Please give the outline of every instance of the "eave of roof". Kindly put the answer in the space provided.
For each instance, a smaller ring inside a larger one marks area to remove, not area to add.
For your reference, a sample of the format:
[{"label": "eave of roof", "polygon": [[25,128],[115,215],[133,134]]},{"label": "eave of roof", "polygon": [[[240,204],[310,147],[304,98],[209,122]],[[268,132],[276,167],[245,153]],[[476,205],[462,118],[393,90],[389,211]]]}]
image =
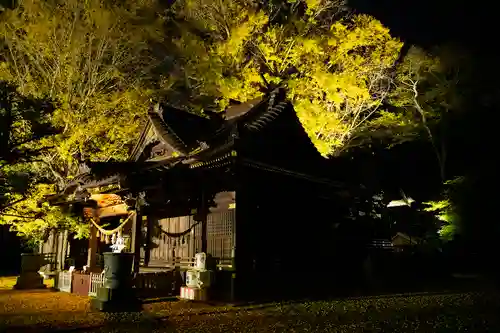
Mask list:
[{"label": "eave of roof", "polygon": [[[284,89],[276,89],[267,95],[261,96],[250,101],[229,107],[225,112],[225,120],[221,121],[218,116],[208,119],[180,110],[165,105],[157,111],[149,111],[148,116],[148,121],[140,136],[138,141],[130,156],[129,161],[137,161],[146,145],[148,133],[153,127],[157,137],[174,151],[183,156],[191,155],[201,148],[201,141],[209,145],[217,144],[221,137],[227,137],[236,124],[240,124],[250,131],[259,130],[274,119],[286,108]],[[197,137],[184,137],[190,135],[197,135]],[[182,128],[181,123],[187,128]]]}]

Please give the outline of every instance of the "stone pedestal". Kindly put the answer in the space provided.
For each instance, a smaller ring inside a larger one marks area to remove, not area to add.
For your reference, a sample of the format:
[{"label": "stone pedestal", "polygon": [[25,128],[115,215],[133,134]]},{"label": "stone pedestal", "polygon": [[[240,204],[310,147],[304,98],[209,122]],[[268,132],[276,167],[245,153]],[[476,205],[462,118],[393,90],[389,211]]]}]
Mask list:
[{"label": "stone pedestal", "polygon": [[138,300],[132,287],[132,272],[133,254],[129,253],[104,253],[105,281],[103,287],[98,289],[96,298],[92,299],[91,304],[94,309],[105,312],[133,312],[142,310],[141,302]]},{"label": "stone pedestal", "polygon": [[25,253],[21,255],[21,273],[17,280],[16,286],[15,284],[13,289],[42,289],[47,287],[43,283],[43,278],[38,272],[41,267],[45,264],[43,254],[33,254]]}]

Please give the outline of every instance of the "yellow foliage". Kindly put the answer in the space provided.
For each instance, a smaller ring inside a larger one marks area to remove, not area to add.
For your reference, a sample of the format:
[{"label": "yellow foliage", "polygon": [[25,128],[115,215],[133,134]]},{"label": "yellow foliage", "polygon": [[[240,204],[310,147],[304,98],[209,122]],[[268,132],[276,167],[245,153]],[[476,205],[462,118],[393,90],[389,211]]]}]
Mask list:
[{"label": "yellow foliage", "polygon": [[269,18],[261,12],[256,13],[248,13],[243,22],[235,22],[233,26],[229,30],[229,36],[226,41],[222,43],[218,46],[217,53],[222,57],[227,57],[238,58],[242,56],[245,44],[254,32],[259,31],[267,22]]},{"label": "yellow foliage", "polygon": [[[151,44],[163,42],[163,19],[157,15],[154,0],[127,1],[119,7],[100,0],[70,0],[62,2],[57,0],[25,0],[20,7],[4,10],[0,15],[0,29],[5,47],[0,51],[3,61],[0,65],[0,79],[14,84],[22,95],[50,99],[58,107],[51,116],[50,123],[62,129],[62,133],[31,143],[31,148],[50,146],[54,149],[43,151],[40,158],[44,163],[30,166],[38,175],[53,182],[59,189],[79,172],[76,157],[97,161],[126,159],[129,147],[134,141],[149,106],[149,102],[156,92],[152,89],[155,79],[152,72],[163,60],[152,55]],[[43,219],[25,219],[15,218],[4,220],[12,224],[18,232],[37,238],[44,229],[66,226],[84,236],[85,228],[56,208],[38,207],[36,202],[43,199],[43,195],[56,192],[57,188],[45,188],[39,185],[31,188],[28,199],[10,208],[24,214],[10,214],[31,216],[36,213],[44,214]]]},{"label": "yellow foliage", "polygon": [[[0,219],[0,223],[10,224],[12,230],[17,232],[19,235],[34,239],[40,240],[45,232],[51,229],[66,228],[77,233],[77,237],[86,237],[89,231],[87,224],[81,224],[78,219],[67,215],[62,211],[60,207],[52,207],[46,202],[40,205],[44,201],[46,195],[53,194],[56,190],[55,185],[45,184],[36,184],[26,194],[26,200],[23,200],[3,210]],[[23,197],[18,194],[12,196],[11,201],[17,201]]]},{"label": "yellow foliage", "polygon": [[[298,17],[286,25],[267,25],[268,19],[264,13],[247,4],[225,1],[211,2],[199,0],[189,2],[183,16],[195,26],[210,26],[213,33],[213,43],[208,43],[186,32],[178,43],[184,48],[182,53],[189,56],[184,69],[193,83],[197,83],[204,95],[217,95],[220,108],[226,107],[229,99],[246,101],[262,94],[258,87],[264,83],[262,77],[269,83],[278,83],[286,86],[305,130],[323,155],[331,154],[348,141],[356,129],[363,125],[370,113],[376,111],[385,93],[380,83],[387,77],[387,71],[397,59],[402,43],[390,35],[389,30],[378,21],[368,15],[356,15],[349,21],[341,21],[334,23],[329,31],[317,29],[313,21]],[[305,2],[310,11],[318,10],[324,5],[321,0],[310,0]],[[297,73],[289,75],[290,71]]]},{"label": "yellow foliage", "polygon": [[[57,137],[57,151],[69,162],[75,151],[81,150],[85,157],[100,160],[126,152],[126,144],[132,141],[140,124],[130,120],[140,118],[145,114],[152,91],[146,88],[149,73],[143,71],[152,65],[153,59],[147,55],[149,48],[148,42],[161,40],[160,30],[162,22],[151,13],[147,24],[139,25],[136,15],[143,8],[140,1],[125,7],[109,7],[99,0],[80,1],[70,0],[63,3],[56,1],[27,0],[23,2],[23,7],[5,11],[2,15],[0,29],[8,47],[3,53],[6,62],[0,67],[0,79],[16,84],[22,93],[29,96],[47,97],[56,101],[60,105],[53,116],[52,123],[65,129],[63,135]],[[96,137],[107,138],[97,144]],[[119,127],[120,136],[112,129]],[[151,1],[145,1],[149,6]]]},{"label": "yellow foliage", "polygon": [[313,11],[317,9],[320,5],[322,1],[323,0],[306,0],[306,5],[308,9],[308,10]]}]

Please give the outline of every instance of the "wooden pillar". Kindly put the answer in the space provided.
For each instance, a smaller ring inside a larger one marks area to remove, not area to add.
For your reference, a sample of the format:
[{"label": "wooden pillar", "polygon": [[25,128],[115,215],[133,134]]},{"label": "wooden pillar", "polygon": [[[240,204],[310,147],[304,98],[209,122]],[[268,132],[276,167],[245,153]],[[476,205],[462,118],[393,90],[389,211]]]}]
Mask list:
[{"label": "wooden pillar", "polygon": [[194,258],[194,257],[197,252],[198,248],[197,249],[198,243],[197,235],[196,231],[196,227],[194,227],[192,226],[196,223],[192,217],[190,217],[190,227],[192,227],[189,238],[191,243],[191,248],[190,250],[191,252],[189,256]]},{"label": "wooden pillar", "polygon": [[64,255],[63,250],[64,252],[63,246],[64,242],[63,235],[64,231],[58,231],[57,234],[58,235],[57,239],[57,243],[56,262],[56,270],[62,270],[63,259],[62,259]]},{"label": "wooden pillar", "polygon": [[97,233],[97,229],[89,220],[90,226],[90,236],[89,241],[88,256],[87,265],[90,270],[92,270],[96,268],[97,260],[97,250],[98,244]]},{"label": "wooden pillar", "polygon": [[147,218],[147,224],[145,246],[144,254],[145,252],[144,265],[146,267],[150,266],[149,265],[151,253],[152,236],[152,232],[154,227],[153,222],[154,224],[153,217],[149,216]]},{"label": "wooden pillar", "polygon": [[63,233],[63,239],[61,261],[60,270],[64,270],[64,269],[66,265],[66,258],[68,257],[69,241],[69,236],[68,238],[69,233],[68,230],[64,230]]},{"label": "wooden pillar", "polygon": [[207,236],[207,210],[208,212],[206,200],[205,191],[202,192],[201,203],[201,209],[200,216],[202,220],[201,223],[202,227],[201,234],[201,238],[202,242],[201,247],[201,252],[207,253],[208,247]]},{"label": "wooden pillar", "polygon": [[51,259],[51,264],[50,262],[49,267],[50,271],[54,271],[57,269],[58,251],[58,243],[59,237],[58,239],[58,234],[55,229],[51,229],[51,236],[52,240],[51,245],[51,256],[53,256],[53,262]]},{"label": "wooden pillar", "polygon": [[133,272],[138,274],[140,265],[140,258],[141,236],[141,228],[142,218],[140,214],[140,210],[136,208],[136,212],[132,218],[132,228],[131,247],[134,254]]}]

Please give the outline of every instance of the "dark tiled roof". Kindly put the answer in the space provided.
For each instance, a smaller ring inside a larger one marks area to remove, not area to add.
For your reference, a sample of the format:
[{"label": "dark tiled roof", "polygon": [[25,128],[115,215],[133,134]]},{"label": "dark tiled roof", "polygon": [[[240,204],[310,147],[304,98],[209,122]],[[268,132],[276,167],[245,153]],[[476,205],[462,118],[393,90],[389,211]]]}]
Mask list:
[{"label": "dark tiled roof", "polygon": [[259,97],[246,102],[234,105],[231,106],[226,109],[225,114],[225,119],[228,120],[233,120],[245,115],[248,111],[255,107],[264,102],[265,98],[265,96],[261,96]]},{"label": "dark tiled roof", "polygon": [[149,121],[142,133],[137,144],[130,157],[130,161],[137,161],[148,144],[147,134],[152,127],[158,139],[180,155],[186,156],[194,152],[223,144],[227,141],[236,126],[245,128],[250,131],[258,131],[274,120],[286,109],[285,94],[283,89],[277,89],[266,96],[262,96],[247,102],[228,107],[223,114],[208,112],[206,117],[199,116],[164,104],[159,105],[155,110],[148,113]]},{"label": "dark tiled roof", "polygon": [[[149,120],[140,137],[138,142],[131,155],[129,161],[123,162],[89,163],[80,176],[75,179],[64,193],[70,192],[75,188],[99,187],[141,175],[161,173],[166,169],[184,169],[213,168],[231,163],[235,139],[240,136],[245,138],[245,143],[238,146],[238,153],[263,161],[275,160],[276,167],[281,167],[286,169],[290,166],[298,171],[309,172],[309,168],[298,167],[298,157],[317,171],[322,159],[305,132],[295,114],[291,103],[286,100],[285,89],[277,89],[267,95],[226,109],[225,119],[217,114],[203,117],[165,105],[149,112]],[[161,141],[180,156],[174,157],[165,155],[143,161],[150,152],[142,152],[156,141]],[[153,128],[156,136],[151,138]],[[273,144],[269,145],[271,139]]]},{"label": "dark tiled roof", "polygon": [[187,145],[172,128],[169,124],[164,121],[158,113],[154,112],[149,112],[148,116],[154,130],[157,136],[176,151],[182,155],[186,155],[189,151],[189,149]]},{"label": "dark tiled roof", "polygon": [[183,144],[187,149],[186,153],[198,147],[200,141],[206,141],[210,139],[219,128],[223,125],[220,119],[214,118],[203,117],[165,105],[161,105],[161,117],[164,123],[169,129],[172,137],[171,141],[176,141]]}]

